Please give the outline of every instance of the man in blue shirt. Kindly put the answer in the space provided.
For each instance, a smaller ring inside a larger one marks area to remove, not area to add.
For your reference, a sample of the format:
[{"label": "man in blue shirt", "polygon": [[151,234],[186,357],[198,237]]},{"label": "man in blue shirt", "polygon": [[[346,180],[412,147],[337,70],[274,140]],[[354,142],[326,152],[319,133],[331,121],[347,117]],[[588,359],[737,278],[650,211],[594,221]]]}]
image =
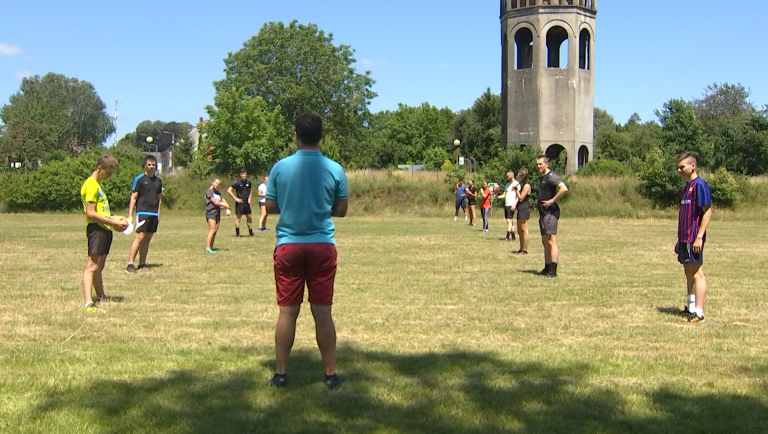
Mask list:
[{"label": "man in blue shirt", "polygon": [[697,162],[694,156],[689,153],[684,153],[677,157],[677,170],[688,182],[683,192],[682,199],[679,210],[678,239],[675,250],[678,255],[678,261],[683,265],[687,281],[687,305],[682,312],[686,317],[684,322],[704,322],[704,304],[707,288],[707,283],[703,270],[703,251],[706,240],[706,233],[712,214],[712,202],[710,189],[707,184],[696,172]]},{"label": "man in blue shirt", "polygon": [[268,384],[275,387],[285,387],[287,383],[286,373],[288,360],[295,336],[296,321],[300,311],[305,283],[308,289],[312,313],[316,324],[317,341],[325,369],[325,385],[332,390],[342,385],[344,381],[337,376],[335,364],[336,354],[336,333],[331,311],[337,262],[334,234],[335,228],[332,217],[345,217],[348,205],[348,193],[346,176],[341,166],[321,154],[318,147],[323,135],[322,120],[315,114],[302,114],[296,120],[294,129],[299,151],[276,163],[269,174],[266,195],[266,207],[269,214],[280,214],[276,229],[277,244],[274,254],[274,266],[277,297],[280,313],[276,327],[276,370]]},{"label": "man in blue shirt", "polygon": [[459,209],[461,208],[464,214],[465,220],[467,220],[467,216],[466,211],[467,206],[466,195],[467,197],[466,191],[467,187],[463,183],[463,179],[459,178],[457,186],[453,189],[456,195],[454,223],[457,221]]}]

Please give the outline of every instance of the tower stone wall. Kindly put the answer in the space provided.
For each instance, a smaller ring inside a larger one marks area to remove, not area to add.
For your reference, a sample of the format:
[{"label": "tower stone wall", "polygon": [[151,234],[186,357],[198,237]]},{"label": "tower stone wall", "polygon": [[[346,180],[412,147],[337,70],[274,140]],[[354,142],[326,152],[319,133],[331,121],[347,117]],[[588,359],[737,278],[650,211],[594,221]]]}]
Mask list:
[{"label": "tower stone wall", "polygon": [[501,0],[502,74],[502,141],[504,145],[519,144],[535,144],[550,157],[561,156],[561,151],[566,153],[566,171],[571,174],[592,159],[594,154],[593,136],[595,68],[595,26],[597,7],[597,0]]}]

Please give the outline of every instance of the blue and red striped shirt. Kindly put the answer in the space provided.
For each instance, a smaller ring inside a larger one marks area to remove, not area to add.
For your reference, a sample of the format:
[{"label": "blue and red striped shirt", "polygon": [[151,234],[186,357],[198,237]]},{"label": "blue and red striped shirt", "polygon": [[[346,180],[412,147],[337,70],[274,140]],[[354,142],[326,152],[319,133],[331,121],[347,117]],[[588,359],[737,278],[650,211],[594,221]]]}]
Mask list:
[{"label": "blue and red striped shirt", "polygon": [[[704,212],[704,207],[711,207],[712,202],[710,188],[700,176],[689,182],[688,182],[684,190],[679,210],[678,240],[681,243],[692,243],[696,240]],[[706,242],[706,232],[703,238]]]}]

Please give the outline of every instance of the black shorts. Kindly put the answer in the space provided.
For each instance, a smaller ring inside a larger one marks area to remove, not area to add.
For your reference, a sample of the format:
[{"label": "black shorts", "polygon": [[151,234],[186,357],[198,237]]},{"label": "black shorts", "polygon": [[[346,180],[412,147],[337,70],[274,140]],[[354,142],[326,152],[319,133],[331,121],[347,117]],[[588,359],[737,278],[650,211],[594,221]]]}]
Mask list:
[{"label": "black shorts", "polygon": [[693,252],[693,243],[681,243],[679,241],[675,248],[675,250],[678,255],[678,262],[684,265],[688,264],[697,265],[703,265],[703,253],[704,247],[702,244],[702,250],[698,253]]},{"label": "black shorts", "polygon": [[259,202],[259,206],[260,208],[264,208],[266,205],[266,203],[264,202]]},{"label": "black shorts", "polygon": [[540,232],[542,236],[547,235],[557,235],[559,216],[555,214],[541,214],[539,220],[540,228]]},{"label": "black shorts", "polygon": [[250,204],[249,204],[244,201],[243,203],[236,203],[236,207],[235,211],[236,215],[249,215],[252,213]]},{"label": "black shorts", "polygon": [[135,228],[135,233],[153,233],[157,232],[158,227],[159,223],[159,219],[157,216],[145,215],[138,215],[138,213],[136,217]]},{"label": "black shorts", "polygon": [[513,207],[509,206],[505,206],[504,209],[505,220],[506,219],[513,219],[515,210]]},{"label": "black shorts", "polygon": [[524,202],[525,203],[519,203],[517,206],[517,214],[518,214],[517,218],[525,220],[530,219],[530,215],[531,213],[529,204]]},{"label": "black shorts", "polygon": [[113,238],[113,232],[105,229],[95,223],[89,223],[87,226],[86,231],[88,242],[88,256],[99,255],[105,255],[109,254]]}]

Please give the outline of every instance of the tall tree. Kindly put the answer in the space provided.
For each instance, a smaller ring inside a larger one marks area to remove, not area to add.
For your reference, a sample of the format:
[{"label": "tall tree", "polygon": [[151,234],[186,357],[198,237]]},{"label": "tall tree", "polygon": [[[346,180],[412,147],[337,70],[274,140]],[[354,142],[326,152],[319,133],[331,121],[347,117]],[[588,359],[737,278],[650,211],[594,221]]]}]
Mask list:
[{"label": "tall tree", "polygon": [[106,106],[90,83],[58,74],[49,73],[42,77],[36,76],[23,79],[19,91],[10,97],[9,103],[0,108],[0,119],[5,125],[6,130],[2,144],[4,153],[13,155],[28,162],[40,159],[45,159],[46,155],[56,150],[64,150],[76,155],[88,147],[102,145],[115,130],[112,120],[106,112]]},{"label": "tall tree", "polygon": [[497,156],[497,150],[501,145],[501,97],[487,89],[474,103],[470,109],[461,111],[456,117],[454,123],[455,136],[461,141],[460,148],[455,150],[454,157],[460,154],[473,158],[478,162],[483,161],[489,161]]},{"label": "tall tree", "polygon": [[360,137],[369,115],[368,104],[376,95],[371,89],[374,82],[368,71],[363,74],[357,72],[354,67],[354,52],[349,45],[334,45],[332,34],[323,32],[314,24],[302,25],[293,20],[287,26],[280,22],[271,22],[264,24],[259,33],[244,43],[242,49],[229,55],[224,61],[226,77],[215,83],[216,93],[233,92],[242,97],[260,97],[264,102],[267,110],[279,109],[285,124],[285,143],[291,143],[292,122],[300,113],[313,112],[323,117],[327,132],[339,138]]},{"label": "tall tree", "polygon": [[711,134],[716,129],[718,124],[722,122],[728,122],[738,118],[745,118],[754,114],[756,110],[754,105],[748,100],[751,94],[750,90],[740,84],[732,85],[728,83],[713,83],[706,87],[702,98],[693,100],[693,104],[697,117],[702,123],[706,131]]},{"label": "tall tree", "polygon": [[707,136],[701,123],[697,118],[692,104],[681,99],[673,99],[664,104],[663,110],[655,110],[661,125],[661,135],[664,152],[672,155],[684,152],[691,152],[696,156],[701,166],[710,167],[713,163],[713,144]]}]

